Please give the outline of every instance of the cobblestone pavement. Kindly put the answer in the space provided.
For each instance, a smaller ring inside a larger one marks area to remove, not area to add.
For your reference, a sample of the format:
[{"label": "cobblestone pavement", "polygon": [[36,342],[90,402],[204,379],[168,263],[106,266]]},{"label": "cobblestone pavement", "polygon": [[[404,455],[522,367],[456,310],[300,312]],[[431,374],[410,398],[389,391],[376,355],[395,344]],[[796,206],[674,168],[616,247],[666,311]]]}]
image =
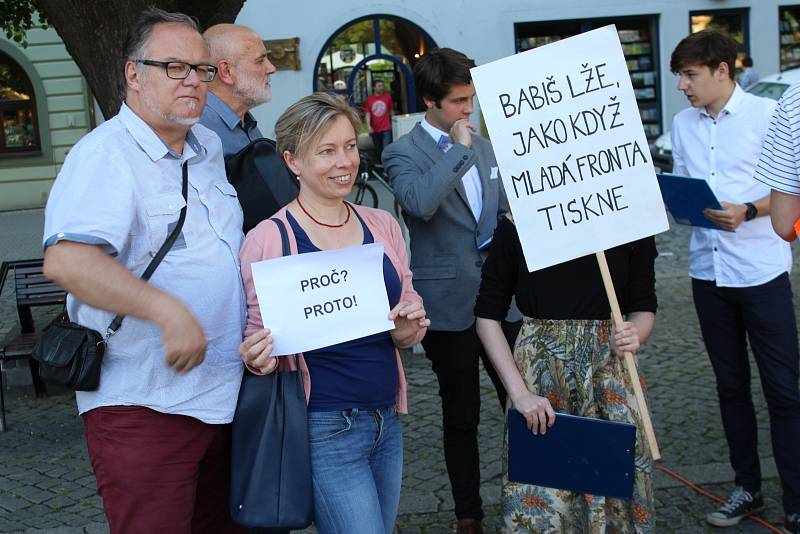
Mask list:
[{"label": "cobblestone pavement", "polygon": [[[721,427],[712,372],[703,348],[686,275],[688,230],[674,225],[669,233],[658,237],[657,281],[660,304],[656,329],[639,360],[647,382],[650,408],[663,457],[661,464],[685,476],[717,495],[726,495],[732,488],[733,475],[727,464],[727,449]],[[31,397],[30,388],[17,385],[11,389],[12,398],[7,399],[9,431],[0,435],[0,532],[49,533],[107,533],[87,456],[80,422],[71,393],[61,393],[38,399]],[[441,416],[436,380],[424,355],[415,355],[408,360],[410,415],[403,417],[405,436],[405,469],[397,532],[402,533],[447,533],[453,531],[453,506],[441,449]],[[484,374],[482,418],[480,430],[484,502],[487,513],[486,532],[499,532],[500,447],[503,429],[502,416],[488,378]],[[715,532],[703,522],[705,514],[713,507],[711,503],[669,476],[655,472],[658,532],[676,533]],[[0,237],[0,259],[37,256],[41,211],[0,214],[0,225],[5,230]],[[781,522],[780,488],[772,459],[765,405],[756,372],[753,387],[759,421],[766,507],[762,516],[776,525]],[[17,326],[9,290],[0,295],[0,340]],[[748,520],[725,532],[750,533],[769,532],[766,528]],[[24,369],[8,369],[16,384],[29,380]],[[800,282],[797,273],[792,277],[796,287]]]}]

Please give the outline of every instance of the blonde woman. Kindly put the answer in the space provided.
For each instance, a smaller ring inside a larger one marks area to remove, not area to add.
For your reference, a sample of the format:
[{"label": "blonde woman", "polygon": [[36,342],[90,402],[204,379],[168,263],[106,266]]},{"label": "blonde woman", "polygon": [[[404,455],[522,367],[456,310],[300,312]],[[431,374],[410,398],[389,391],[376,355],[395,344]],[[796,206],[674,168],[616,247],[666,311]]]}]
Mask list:
[{"label": "blonde woman", "polygon": [[[401,230],[395,219],[385,211],[351,205],[345,200],[352,189],[360,161],[355,136],[360,121],[348,105],[330,94],[315,93],[290,106],[276,123],[277,148],[300,181],[299,197],[274,215],[287,228],[292,254],[342,248],[371,243],[384,243],[384,284],[392,307],[388,318],[396,323],[394,330],[307,352],[298,359],[307,394],[316,527],[321,534],[339,532],[372,534],[392,531],[398,509],[402,472],[402,433],[397,413],[406,413],[406,385],[398,349],[411,347],[422,339],[429,323],[421,300],[412,287]],[[248,307],[247,338],[239,350],[248,368],[257,373],[270,373],[285,362],[271,356],[273,340],[261,320],[250,264],[282,255],[281,237],[275,222],[266,220],[249,232],[240,254]]]}]

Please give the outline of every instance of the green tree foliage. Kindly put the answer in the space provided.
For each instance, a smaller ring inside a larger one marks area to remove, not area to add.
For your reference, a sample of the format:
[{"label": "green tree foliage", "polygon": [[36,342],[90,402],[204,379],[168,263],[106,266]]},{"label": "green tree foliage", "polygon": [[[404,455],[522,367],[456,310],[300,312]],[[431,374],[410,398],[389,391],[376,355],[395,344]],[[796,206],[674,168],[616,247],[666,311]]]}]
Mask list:
[{"label": "green tree foliage", "polygon": [[46,18],[42,12],[37,10],[34,0],[0,0],[0,28],[4,31],[6,36],[23,47],[27,47],[26,32],[31,29],[46,29],[48,26]]}]

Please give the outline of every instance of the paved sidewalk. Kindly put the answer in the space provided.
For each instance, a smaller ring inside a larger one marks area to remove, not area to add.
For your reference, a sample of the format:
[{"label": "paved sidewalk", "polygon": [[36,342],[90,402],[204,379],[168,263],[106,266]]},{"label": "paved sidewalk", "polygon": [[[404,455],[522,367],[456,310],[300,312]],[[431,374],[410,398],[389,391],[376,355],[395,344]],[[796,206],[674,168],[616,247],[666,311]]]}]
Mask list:
[{"label": "paved sidewalk", "polygon": [[[647,382],[650,407],[663,456],[662,465],[680,473],[714,493],[725,496],[732,488],[733,475],[727,464],[727,449],[721,427],[713,375],[701,341],[686,274],[688,229],[674,225],[670,233],[658,237],[657,281],[660,305],[655,332],[639,360]],[[0,435],[0,532],[46,533],[106,533],[107,529],[85,449],[81,424],[71,395],[66,393],[41,399],[31,398],[29,388],[16,386],[7,402],[9,431]],[[416,355],[408,363],[410,415],[403,417],[405,436],[403,492],[397,526],[398,533],[445,533],[453,531],[453,506],[441,449],[441,415],[435,376],[424,356]],[[722,532],[705,525],[704,515],[713,507],[707,500],[661,472],[655,472],[658,532],[672,533]],[[503,426],[502,416],[488,378],[484,375],[480,442],[487,532],[498,532],[500,455]],[[0,260],[39,256],[41,210],[0,214]],[[756,372],[752,382],[760,421],[760,438],[766,507],[763,516],[776,524],[781,523],[780,489],[772,459],[766,408]],[[0,340],[17,326],[9,290],[0,295]],[[749,520],[724,532],[751,533],[769,532],[765,528]],[[24,369],[12,370],[16,382],[24,382]],[[792,279],[797,288],[800,279],[796,268]]]}]

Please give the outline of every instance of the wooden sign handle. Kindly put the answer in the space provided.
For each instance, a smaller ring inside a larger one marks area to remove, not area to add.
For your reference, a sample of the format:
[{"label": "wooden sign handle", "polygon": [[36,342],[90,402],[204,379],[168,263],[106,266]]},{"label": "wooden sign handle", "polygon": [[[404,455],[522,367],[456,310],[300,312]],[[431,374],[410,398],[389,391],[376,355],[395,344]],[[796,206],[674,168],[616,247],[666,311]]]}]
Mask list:
[{"label": "wooden sign handle", "polygon": [[[661,457],[648,409],[641,385],[633,354],[629,352],[624,353],[625,364],[634,392],[644,427],[644,432],[650,448],[653,460],[659,460]],[[607,296],[610,304],[612,315],[612,320],[615,325],[622,325],[623,319],[604,252],[600,250],[596,255]]]}]

